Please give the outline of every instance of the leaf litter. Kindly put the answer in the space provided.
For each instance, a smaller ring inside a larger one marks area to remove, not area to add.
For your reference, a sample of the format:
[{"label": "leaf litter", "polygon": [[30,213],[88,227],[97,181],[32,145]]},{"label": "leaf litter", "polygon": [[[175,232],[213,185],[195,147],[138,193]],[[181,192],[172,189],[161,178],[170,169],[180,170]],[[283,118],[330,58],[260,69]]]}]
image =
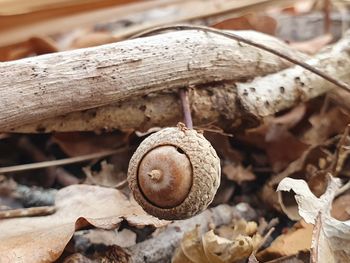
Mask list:
[{"label": "leaf litter", "polygon": [[[231,224],[219,225],[212,224],[209,231],[201,233],[198,226],[184,234],[172,257],[172,262],[279,262],[310,262],[323,262],[324,257],[333,262],[349,262],[349,221],[350,217],[349,190],[339,191],[340,181],[337,177],[348,180],[350,164],[348,144],[341,144],[341,135],[349,122],[349,94],[336,89],[326,95],[298,105],[289,110],[264,119],[260,126],[246,131],[231,130],[229,124],[219,133],[206,132],[206,136],[211,142],[221,158],[223,180],[213,204],[228,203],[237,207],[247,220],[234,220]],[[129,262],[129,256],[122,247],[133,248],[145,240],[155,239],[167,228],[168,222],[157,219],[147,214],[134,201],[115,188],[125,179],[130,152],[128,150],[109,157],[98,157],[86,160],[85,169],[73,162],[63,168],[62,179],[55,179],[44,187],[49,189],[59,188],[55,196],[55,213],[51,215],[6,219],[0,220],[0,262],[51,262],[57,260],[68,262]],[[0,145],[4,151],[0,155],[0,166],[9,166],[22,160],[18,153],[22,151],[16,136],[28,138],[50,158],[73,157],[108,150],[139,143],[140,139],[135,137],[132,131],[106,133],[100,130],[94,133],[58,133],[46,136],[16,135],[0,133]],[[3,56],[12,60],[34,54],[56,52],[63,49],[62,43],[71,48],[94,46],[119,40],[111,31],[100,32],[94,28],[56,37],[30,38],[25,51],[18,53],[18,46]],[[26,171],[24,175],[10,174],[13,179],[0,182],[0,212],[28,212],[24,198],[17,189],[25,185],[30,193],[34,189],[32,185],[43,185],[35,172]],[[278,25],[280,21],[276,15],[276,10],[265,13],[254,13],[215,20],[214,27],[222,29],[248,29],[278,35]],[[329,33],[315,36],[307,41],[291,41],[288,45],[311,55],[318,52],[335,37]],[[73,241],[83,237],[87,240],[89,245],[104,246],[106,250],[102,252],[94,247],[94,255],[79,250]],[[313,11],[311,5],[302,8],[300,3],[289,8],[280,10],[277,13],[297,15]],[[273,233],[266,234],[261,229],[273,229],[258,218],[270,219],[276,215],[281,219]],[[80,178],[65,181],[65,173]],[[234,134],[230,138],[225,134]]]}]

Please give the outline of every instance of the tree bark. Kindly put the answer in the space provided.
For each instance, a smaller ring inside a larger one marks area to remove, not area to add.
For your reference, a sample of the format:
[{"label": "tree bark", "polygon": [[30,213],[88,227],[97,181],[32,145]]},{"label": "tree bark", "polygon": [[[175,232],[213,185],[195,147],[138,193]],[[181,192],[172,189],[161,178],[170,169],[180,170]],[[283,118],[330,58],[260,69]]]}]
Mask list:
[{"label": "tree bark", "polygon": [[[246,80],[258,75],[263,75],[280,70],[290,64],[271,54],[215,34],[196,31],[189,31],[173,32],[144,38],[134,39],[97,47],[51,54],[0,64],[0,72],[2,79],[0,86],[0,131],[7,131],[12,128],[69,113],[93,108],[152,93],[184,87],[206,85],[211,83],[239,81]],[[254,32],[240,32],[241,35],[269,45],[294,57],[296,53],[282,42],[272,37]]]}]

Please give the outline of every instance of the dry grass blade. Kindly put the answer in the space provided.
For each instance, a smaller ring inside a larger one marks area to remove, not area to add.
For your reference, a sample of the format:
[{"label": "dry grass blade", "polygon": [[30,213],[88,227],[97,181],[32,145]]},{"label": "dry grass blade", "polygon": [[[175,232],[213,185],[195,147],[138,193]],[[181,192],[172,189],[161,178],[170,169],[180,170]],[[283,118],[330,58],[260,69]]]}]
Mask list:
[{"label": "dry grass blade", "polygon": [[34,163],[19,165],[5,167],[1,167],[0,170],[0,174],[3,174],[12,172],[16,172],[32,170],[45,168],[55,166],[61,166],[76,163],[82,162],[94,159],[102,158],[111,155],[118,153],[124,152],[127,148],[122,148],[120,149],[112,150],[108,150],[90,154],[74,157],[57,160],[47,161],[42,162]]}]

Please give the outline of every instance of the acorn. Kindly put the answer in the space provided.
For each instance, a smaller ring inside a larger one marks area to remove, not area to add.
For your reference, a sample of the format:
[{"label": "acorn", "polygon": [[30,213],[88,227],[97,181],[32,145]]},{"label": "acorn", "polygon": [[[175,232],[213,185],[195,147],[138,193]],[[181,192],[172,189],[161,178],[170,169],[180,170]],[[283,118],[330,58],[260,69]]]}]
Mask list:
[{"label": "acorn", "polygon": [[130,160],[128,172],[128,183],[135,199],[142,207],[148,213],[162,219],[173,220],[185,219],[193,216],[206,209],[212,201],[219,186],[221,172],[220,161],[214,149],[202,134],[193,129],[188,129],[181,123],[176,127],[172,127],[163,129],[147,137],[139,146]]}]

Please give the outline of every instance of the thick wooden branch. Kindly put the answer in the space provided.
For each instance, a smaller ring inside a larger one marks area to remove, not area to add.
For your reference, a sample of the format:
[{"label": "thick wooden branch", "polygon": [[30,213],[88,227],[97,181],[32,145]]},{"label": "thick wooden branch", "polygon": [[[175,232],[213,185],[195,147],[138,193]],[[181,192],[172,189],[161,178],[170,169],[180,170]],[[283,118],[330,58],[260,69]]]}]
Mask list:
[{"label": "thick wooden branch", "polygon": [[[333,85],[312,73],[297,66],[280,71],[286,65],[280,64],[280,68],[276,68],[276,73],[256,78],[251,81],[236,83],[229,81],[203,84],[190,90],[190,99],[195,126],[203,128],[206,124],[213,124],[227,130],[250,127],[259,124],[259,120],[264,117],[320,95],[332,89]],[[176,91],[164,93],[153,93],[146,96],[131,98],[110,105],[57,117],[22,126],[12,130],[18,132],[82,131],[109,129],[131,130],[135,129],[143,131],[155,126],[165,126],[174,125],[182,119],[181,105]],[[342,40],[307,62],[341,80],[350,82],[349,67],[350,58],[348,51],[350,36],[346,35]],[[263,75],[271,69],[262,68],[257,74]],[[248,74],[254,74],[249,69]]]},{"label": "thick wooden branch", "polygon": [[[301,102],[306,101],[325,93],[336,87],[334,85],[320,77],[298,66],[295,66],[264,77],[257,78],[250,82],[237,84],[237,95],[245,110],[255,116],[267,116],[291,107]],[[350,83],[350,30],[343,38],[333,46],[326,49],[321,53],[317,55],[312,59],[308,60],[307,63],[321,70],[336,79],[342,80],[343,82]]]},{"label": "thick wooden branch", "polygon": [[[0,131],[7,131],[12,128],[69,113],[111,104],[123,100],[165,90],[175,89],[181,87],[207,85],[211,83],[239,81],[246,80],[258,75],[264,75],[281,69],[290,65],[283,60],[271,54],[214,34],[195,31],[181,31],[168,33],[150,37],[125,41],[93,48],[77,50],[41,56],[0,64],[0,72],[2,79],[0,86]],[[288,54],[295,56],[295,51],[290,50],[284,43],[272,37],[253,32],[241,32],[242,35],[264,43]]]}]

